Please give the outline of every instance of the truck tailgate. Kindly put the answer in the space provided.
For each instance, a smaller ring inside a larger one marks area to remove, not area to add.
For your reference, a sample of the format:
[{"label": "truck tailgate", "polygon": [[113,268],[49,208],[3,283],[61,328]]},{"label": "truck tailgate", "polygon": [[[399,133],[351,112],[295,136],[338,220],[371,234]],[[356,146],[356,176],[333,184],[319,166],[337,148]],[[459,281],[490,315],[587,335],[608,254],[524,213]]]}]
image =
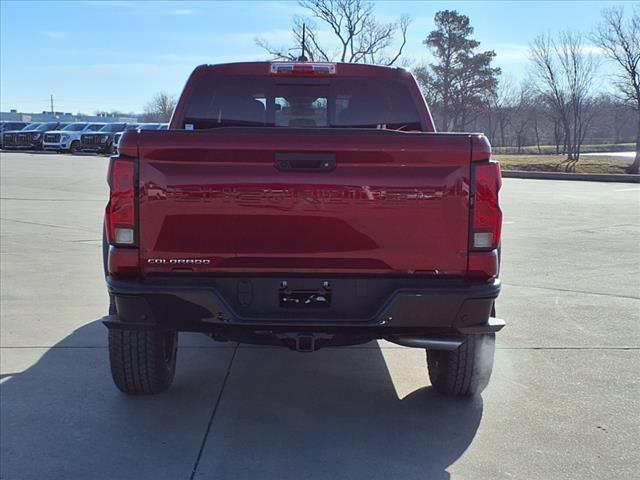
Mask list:
[{"label": "truck tailgate", "polygon": [[471,136],[464,134],[403,133],[380,130],[289,130],[247,128],[200,131],[133,132],[138,138],[139,178],[139,233],[140,263],[144,274],[235,272],[261,272],[368,274],[424,274],[463,275],[467,269]]}]

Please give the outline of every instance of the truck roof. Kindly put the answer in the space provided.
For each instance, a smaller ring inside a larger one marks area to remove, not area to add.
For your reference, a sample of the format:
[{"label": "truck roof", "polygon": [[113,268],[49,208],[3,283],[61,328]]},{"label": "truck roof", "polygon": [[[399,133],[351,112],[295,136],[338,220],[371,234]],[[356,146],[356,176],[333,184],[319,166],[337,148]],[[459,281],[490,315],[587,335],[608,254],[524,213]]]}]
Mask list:
[{"label": "truck roof", "polygon": [[405,68],[364,64],[345,63],[335,62],[297,62],[284,60],[284,61],[243,62],[219,64],[204,64],[197,67],[193,72],[214,71],[227,74],[240,75],[271,75],[271,66],[279,64],[286,65],[307,66],[309,67],[331,65],[335,66],[335,75],[340,76],[379,76],[386,77],[398,75],[411,75]]}]

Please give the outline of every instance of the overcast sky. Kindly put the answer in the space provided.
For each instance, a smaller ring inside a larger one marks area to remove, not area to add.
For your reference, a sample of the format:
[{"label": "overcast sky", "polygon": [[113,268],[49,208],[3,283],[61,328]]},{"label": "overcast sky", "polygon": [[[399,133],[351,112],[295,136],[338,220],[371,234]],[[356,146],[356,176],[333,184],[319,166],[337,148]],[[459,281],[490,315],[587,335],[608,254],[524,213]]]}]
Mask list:
[{"label": "overcast sky", "polygon": [[[254,42],[255,37],[261,37],[278,46],[291,44],[290,28],[292,15],[302,12],[295,2],[282,1],[242,2],[209,2],[143,1],[139,2],[97,1],[45,2],[0,0],[0,107],[3,112],[13,108],[27,112],[49,110],[49,95],[53,93],[56,111],[91,113],[99,109],[141,112],[145,102],[157,91],[179,94],[189,73],[198,64],[240,61],[265,60],[269,58]],[[436,10],[453,9],[469,16],[482,49],[494,49],[497,54],[496,63],[508,77],[519,80],[527,74],[528,45],[537,34],[568,29],[587,32],[596,24],[603,8],[618,4],[630,8],[635,2],[480,2],[376,1],[377,17],[383,21],[395,21],[403,12],[413,17],[405,54],[417,64],[428,62],[429,55],[422,41],[434,27],[433,18]]]}]

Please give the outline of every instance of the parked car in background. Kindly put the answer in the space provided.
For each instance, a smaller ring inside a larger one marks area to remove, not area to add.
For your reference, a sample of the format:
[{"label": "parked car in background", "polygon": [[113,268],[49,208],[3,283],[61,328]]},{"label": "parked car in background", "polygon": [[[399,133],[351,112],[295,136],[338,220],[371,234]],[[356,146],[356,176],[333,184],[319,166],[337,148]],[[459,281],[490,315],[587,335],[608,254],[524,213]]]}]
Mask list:
[{"label": "parked car in background", "polygon": [[22,129],[28,125],[28,122],[3,121],[4,122],[0,122],[0,148],[2,148],[3,142],[3,133],[11,131],[18,131]]},{"label": "parked car in background", "polygon": [[141,127],[142,124],[128,124],[126,128],[123,131],[115,133],[113,138],[112,147],[112,153],[117,153],[117,147],[122,136],[124,132],[129,131],[131,131]]},{"label": "parked car in background", "polygon": [[169,124],[167,123],[163,123],[165,124],[161,124],[161,127],[160,125],[159,130],[168,130],[169,126]]},{"label": "parked car in background", "polygon": [[81,142],[78,151],[83,152],[87,152],[108,154],[112,152],[113,139],[115,134],[122,131],[127,127],[127,123],[109,123],[99,130],[99,131],[91,133],[83,133],[81,136]]},{"label": "parked car in background", "polygon": [[34,122],[36,123],[29,123],[22,128],[14,130],[7,130],[2,133],[3,143],[3,148],[12,149],[17,140],[16,139],[16,135],[21,132],[27,129],[31,129],[36,128],[43,123]]},{"label": "parked car in background", "polygon": [[165,124],[155,123],[144,123],[146,124],[132,125],[130,129],[129,125],[123,132],[119,132],[114,135],[113,148],[113,153],[118,153],[118,149],[120,141],[124,132],[139,129],[142,130],[159,130]]},{"label": "parked car in background", "polygon": [[3,148],[8,149],[42,150],[43,140],[45,132],[61,128],[67,125],[67,123],[53,122],[46,122],[44,123],[32,123],[28,125],[21,130],[17,131],[10,131],[3,134]]},{"label": "parked car in background", "polygon": [[43,149],[56,151],[60,152],[65,151],[69,151],[74,154],[78,149],[80,145],[81,137],[82,133],[98,131],[106,125],[105,123],[98,123],[76,122],[68,125],[61,129],[49,131],[45,132],[43,143]]}]

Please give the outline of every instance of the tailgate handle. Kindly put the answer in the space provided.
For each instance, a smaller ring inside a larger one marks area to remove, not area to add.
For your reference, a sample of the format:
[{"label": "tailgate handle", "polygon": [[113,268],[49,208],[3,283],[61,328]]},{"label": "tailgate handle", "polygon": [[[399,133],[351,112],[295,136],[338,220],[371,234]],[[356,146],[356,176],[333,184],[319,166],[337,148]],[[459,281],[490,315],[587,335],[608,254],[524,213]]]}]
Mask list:
[{"label": "tailgate handle", "polygon": [[302,152],[298,153],[294,152],[281,152],[275,154],[275,167],[281,171],[304,172],[329,172],[335,169],[336,165],[336,153],[314,153]]}]

